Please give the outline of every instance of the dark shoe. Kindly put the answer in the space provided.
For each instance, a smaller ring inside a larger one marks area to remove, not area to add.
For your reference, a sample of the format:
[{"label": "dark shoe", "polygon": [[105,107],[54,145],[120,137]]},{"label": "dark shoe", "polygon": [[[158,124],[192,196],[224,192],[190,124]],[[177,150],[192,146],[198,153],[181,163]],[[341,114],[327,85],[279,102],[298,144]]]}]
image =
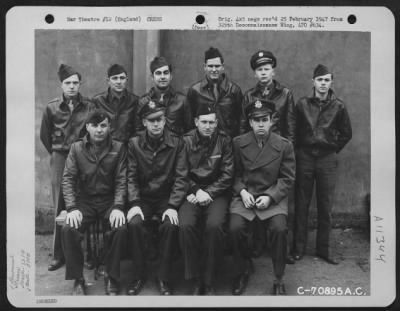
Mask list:
[{"label": "dark shoe", "polygon": [[293,254],[293,258],[297,261],[301,260],[303,257],[303,255],[299,254]]},{"label": "dark shoe", "polygon": [[137,295],[140,291],[143,285],[143,280],[139,279],[140,280],[136,280],[130,283],[127,288],[127,295]]},{"label": "dark shoe", "polygon": [[58,259],[53,259],[49,265],[48,267],[48,271],[54,271],[58,269],[64,265],[64,260]]},{"label": "dark shoe", "polygon": [[234,280],[232,288],[232,295],[241,295],[245,290],[247,286],[249,277],[249,274],[243,273],[245,274],[242,274]]},{"label": "dark shoe", "polygon": [[291,255],[287,255],[286,260],[286,264],[295,264],[295,260],[293,256]]},{"label": "dark shoe", "polygon": [[172,289],[171,291],[168,281],[158,280],[159,289],[160,293],[160,295],[172,295]]},{"label": "dark shoe", "polygon": [[215,290],[213,286],[205,286],[205,288],[204,295],[209,296],[215,296],[216,294]]},{"label": "dark shoe", "polygon": [[105,285],[105,291],[106,295],[114,296],[118,295],[119,291],[119,285],[117,281],[108,276],[106,276],[104,277]]},{"label": "dark shoe", "polygon": [[328,256],[320,255],[317,254],[317,258],[318,257],[330,264],[334,265],[338,265],[339,263],[339,262],[335,260],[335,259]]},{"label": "dark shoe", "polygon": [[86,295],[86,286],[85,281],[82,277],[82,279],[76,279],[74,283],[73,292],[72,290],[72,295],[83,296],[81,295]]},{"label": "dark shoe", "polygon": [[273,285],[273,295],[286,295],[286,291],[285,286],[283,282],[277,282],[275,281]]}]

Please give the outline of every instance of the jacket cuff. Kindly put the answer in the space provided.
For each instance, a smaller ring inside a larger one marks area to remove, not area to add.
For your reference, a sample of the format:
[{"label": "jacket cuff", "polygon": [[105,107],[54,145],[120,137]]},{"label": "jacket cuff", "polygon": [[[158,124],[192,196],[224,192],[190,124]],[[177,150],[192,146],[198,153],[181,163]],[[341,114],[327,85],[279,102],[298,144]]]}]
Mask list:
[{"label": "jacket cuff", "polygon": [[197,184],[193,186],[192,186],[191,190],[190,190],[192,194],[196,195],[197,192],[200,188]]},{"label": "jacket cuff", "polygon": [[78,210],[78,208],[74,206],[70,207],[67,207],[66,209],[68,213],[69,213],[75,210]]},{"label": "jacket cuff", "polygon": [[176,210],[178,209],[174,206],[170,204],[168,204],[167,207],[166,211],[168,209],[172,209]]},{"label": "jacket cuff", "polygon": [[115,204],[112,208],[112,210],[119,210],[123,212],[124,210],[124,206],[121,204]]},{"label": "jacket cuff", "polygon": [[140,200],[132,200],[134,201],[130,201],[129,204],[129,208],[132,208],[134,206],[142,206],[142,201]]}]

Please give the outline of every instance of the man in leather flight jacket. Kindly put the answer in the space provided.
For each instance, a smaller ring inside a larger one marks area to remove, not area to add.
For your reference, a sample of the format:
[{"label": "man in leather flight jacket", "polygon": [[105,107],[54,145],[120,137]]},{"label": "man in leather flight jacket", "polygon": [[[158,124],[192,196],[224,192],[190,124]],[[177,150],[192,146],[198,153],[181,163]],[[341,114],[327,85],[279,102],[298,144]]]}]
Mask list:
[{"label": "man in leather flight jacket", "polygon": [[159,229],[159,268],[157,273],[159,290],[161,295],[172,295],[172,290],[169,282],[171,275],[171,267],[178,244],[178,210],[183,201],[187,191],[187,159],[183,139],[179,136],[165,128],[165,106],[154,99],[140,109],[140,115],[146,130],[130,140],[128,146],[128,203],[130,208],[127,215],[128,227],[133,267],[133,281],[128,287],[128,295],[137,295],[142,287],[146,274],[145,258],[146,260],[145,247],[146,237],[150,230],[152,217],[156,215],[160,222]]},{"label": "man in leather flight jacket", "polygon": [[113,138],[126,144],[128,143],[129,138],[135,135],[137,125],[135,122],[138,109],[138,105],[139,97],[127,90],[127,86],[128,78],[126,69],[122,66],[118,64],[114,64],[109,67],[107,71],[107,82],[109,86],[108,90],[93,97],[93,101],[97,108],[101,109],[109,114],[111,118],[111,134]]},{"label": "man in leather flight jacket", "polygon": [[[188,91],[187,98],[193,116],[201,105],[211,106],[215,109],[218,121],[218,128],[220,128],[232,138],[239,135],[240,121],[242,110],[241,106],[243,98],[242,92],[239,86],[228,79],[224,72],[224,60],[222,55],[218,49],[211,47],[205,53],[204,69],[206,78],[194,84]],[[192,117],[192,128],[195,128]]]},{"label": "man in leather flight jacket", "polygon": [[[58,71],[58,75],[60,80],[63,93],[60,97],[54,99],[48,103],[43,113],[40,131],[40,140],[50,155],[51,191],[55,218],[65,208],[64,201],[61,191],[61,184],[65,163],[71,144],[81,137],[84,132],[85,121],[91,111],[94,110],[94,106],[87,97],[82,96],[79,92],[81,81],[81,74],[68,65],[61,64]],[[49,271],[58,270],[64,263],[64,256],[61,245],[60,227],[55,224],[53,242],[53,258],[48,267]]]},{"label": "man in leather flight jacket", "polygon": [[296,103],[296,142],[296,154],[297,168],[295,193],[295,230],[293,248],[293,258],[299,261],[305,253],[306,248],[308,225],[308,213],[313,191],[314,183],[316,183],[316,191],[318,218],[316,249],[316,255],[331,264],[339,263],[331,256],[329,244],[331,221],[331,212],[333,205],[338,160],[337,155],[352,138],[352,130],[348,113],[343,101],[336,96],[331,87],[333,82],[333,74],[325,65],[319,65],[315,68],[313,76],[314,94],[310,97],[303,97]]},{"label": "man in leather flight jacket", "polygon": [[[174,90],[171,85],[172,77],[172,67],[164,57],[155,57],[150,64],[151,77],[154,85],[149,91],[140,98],[139,109],[153,100],[157,100],[165,106],[166,127],[171,131],[181,136],[192,128],[192,117],[185,95]],[[138,113],[136,119],[137,126],[136,131],[143,131],[144,128]]]},{"label": "man in leather flight jacket", "polygon": [[126,196],[126,160],[127,154],[123,143],[112,139],[110,133],[110,116],[102,110],[96,110],[88,118],[86,122],[87,135],[81,140],[72,145],[66,163],[62,182],[62,186],[67,212],[66,223],[62,229],[62,244],[66,260],[66,280],[74,279],[73,295],[86,295],[86,286],[83,274],[84,255],[81,245],[83,234],[88,228],[90,224],[99,220],[103,222],[103,228],[107,228],[105,249],[106,295],[116,295],[119,291],[119,284],[121,251],[127,235],[124,212]]},{"label": "man in leather flight jacket", "polygon": [[[223,257],[225,236],[226,232],[224,227],[227,217],[234,171],[233,157],[230,137],[217,128],[217,120],[215,110],[207,106],[201,106],[196,114],[195,123],[197,128],[184,135],[189,165],[189,190],[185,201],[179,211],[179,221],[180,225],[179,236],[183,258],[185,279],[190,280],[194,283],[193,295],[215,295],[214,280]],[[202,223],[206,224],[203,231]]]}]

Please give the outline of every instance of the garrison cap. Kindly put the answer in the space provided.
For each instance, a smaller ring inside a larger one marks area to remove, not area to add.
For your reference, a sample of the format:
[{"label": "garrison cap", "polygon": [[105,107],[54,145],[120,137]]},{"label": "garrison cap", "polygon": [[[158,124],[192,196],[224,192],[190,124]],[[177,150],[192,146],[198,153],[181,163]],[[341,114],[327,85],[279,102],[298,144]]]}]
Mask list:
[{"label": "garrison cap", "polygon": [[201,115],[206,115],[214,113],[216,113],[216,111],[214,107],[206,104],[200,104],[196,112],[196,115],[194,116],[199,117]]},{"label": "garrison cap", "polygon": [[149,116],[154,114],[154,117],[152,115],[152,118],[156,117],[157,117],[160,115],[164,115],[165,111],[165,106],[157,100],[153,99],[146,103],[140,110],[140,115],[142,119],[146,118]]},{"label": "garrison cap", "polygon": [[275,105],[273,102],[266,100],[260,99],[258,99],[253,101],[245,108],[245,112],[249,119],[251,119],[257,117],[265,116],[275,112]]},{"label": "garrison cap", "polygon": [[152,74],[153,74],[155,70],[161,67],[168,66],[170,71],[172,71],[172,67],[164,57],[160,57],[156,56],[150,63],[150,70]]},{"label": "garrison cap", "polygon": [[77,74],[80,81],[81,79],[81,74],[74,69],[70,66],[69,65],[61,64],[59,67],[58,71],[58,75],[61,82],[68,78],[69,77],[76,74],[76,76]]},{"label": "garrison cap", "polygon": [[127,72],[124,67],[118,64],[114,64],[110,66],[107,71],[107,76],[109,77],[123,73],[125,73],[127,76]]},{"label": "garrison cap", "polygon": [[333,77],[333,75],[332,71],[328,69],[325,65],[319,64],[315,67],[313,74],[313,80],[315,77],[322,76],[328,74],[332,74]]},{"label": "garrison cap", "polygon": [[250,60],[250,64],[252,69],[254,70],[260,66],[266,64],[271,64],[273,68],[275,68],[277,63],[277,61],[274,55],[269,51],[261,50],[252,55],[252,56]]},{"label": "garrison cap", "polygon": [[204,62],[206,63],[208,59],[213,59],[219,57],[221,59],[221,63],[224,63],[224,61],[223,57],[221,53],[217,48],[211,47],[205,52],[205,58]]}]

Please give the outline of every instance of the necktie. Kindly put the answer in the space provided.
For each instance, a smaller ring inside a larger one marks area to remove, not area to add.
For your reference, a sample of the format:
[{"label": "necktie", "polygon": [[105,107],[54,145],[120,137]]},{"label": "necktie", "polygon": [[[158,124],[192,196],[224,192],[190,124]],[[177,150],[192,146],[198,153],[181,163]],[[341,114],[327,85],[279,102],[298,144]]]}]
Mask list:
[{"label": "necktie", "polygon": [[263,92],[263,96],[268,96],[270,92],[269,88],[267,87],[266,87]]},{"label": "necktie", "polygon": [[263,147],[263,141],[261,140],[259,140],[258,143],[259,148],[262,149]]},{"label": "necktie", "polygon": [[74,107],[73,100],[70,100],[68,104],[68,106],[71,112],[73,111]]},{"label": "necktie", "polygon": [[214,83],[213,86],[213,93],[216,101],[218,101],[219,94],[218,90],[218,86],[217,83]]},{"label": "necktie", "polygon": [[161,93],[159,102],[160,101],[162,104],[164,97],[164,95],[166,94],[162,93]]}]

